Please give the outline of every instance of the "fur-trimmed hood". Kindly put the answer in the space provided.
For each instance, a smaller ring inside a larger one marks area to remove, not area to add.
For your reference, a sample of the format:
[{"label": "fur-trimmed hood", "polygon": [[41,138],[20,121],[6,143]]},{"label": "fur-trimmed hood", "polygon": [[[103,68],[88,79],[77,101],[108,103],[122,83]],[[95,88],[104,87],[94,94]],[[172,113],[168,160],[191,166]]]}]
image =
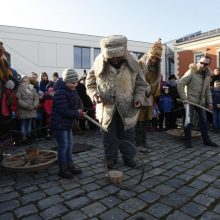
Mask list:
[{"label": "fur-trimmed hood", "polygon": [[[191,63],[189,66],[189,70],[193,73],[197,73],[198,75],[199,71],[199,64],[197,64]],[[211,76],[212,74],[212,70],[208,67],[206,72],[207,74],[207,75]]]}]

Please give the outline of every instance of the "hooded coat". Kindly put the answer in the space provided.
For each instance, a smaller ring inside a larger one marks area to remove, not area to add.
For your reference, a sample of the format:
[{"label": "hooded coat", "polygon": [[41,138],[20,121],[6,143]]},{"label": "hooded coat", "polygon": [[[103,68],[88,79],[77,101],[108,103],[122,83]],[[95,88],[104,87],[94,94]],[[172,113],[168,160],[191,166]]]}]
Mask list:
[{"label": "hooded coat", "polygon": [[193,64],[189,65],[189,69],[183,76],[179,81],[177,84],[177,89],[181,100],[187,100],[193,103],[203,106],[206,104],[212,104],[212,101],[210,87],[210,82],[211,70],[209,69],[208,68],[204,75],[201,74],[198,70],[198,69],[197,65]]}]

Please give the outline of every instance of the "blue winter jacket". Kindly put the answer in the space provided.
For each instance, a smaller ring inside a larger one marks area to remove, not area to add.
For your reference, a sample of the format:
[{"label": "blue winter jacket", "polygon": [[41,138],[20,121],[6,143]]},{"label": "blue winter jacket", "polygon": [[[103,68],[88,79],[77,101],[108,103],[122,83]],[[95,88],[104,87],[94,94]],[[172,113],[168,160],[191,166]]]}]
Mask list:
[{"label": "blue winter jacket", "polygon": [[159,96],[158,107],[160,111],[161,112],[167,113],[165,112],[171,112],[174,108],[174,102],[171,96],[166,94],[162,94]]},{"label": "blue winter jacket", "polygon": [[80,115],[78,110],[83,108],[81,101],[78,94],[76,90],[70,90],[61,79],[58,83],[57,81],[55,96],[54,94],[52,107],[51,122],[51,127],[54,129],[64,130],[71,129],[73,126],[76,119],[80,119],[79,118]]}]

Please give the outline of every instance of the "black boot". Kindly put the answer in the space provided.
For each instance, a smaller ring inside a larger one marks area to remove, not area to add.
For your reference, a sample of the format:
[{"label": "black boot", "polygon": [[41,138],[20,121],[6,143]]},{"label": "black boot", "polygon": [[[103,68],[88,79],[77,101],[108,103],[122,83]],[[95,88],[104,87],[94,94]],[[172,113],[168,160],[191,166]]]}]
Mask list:
[{"label": "black boot", "polygon": [[184,132],[185,136],[184,137],[185,141],[184,142],[184,146],[187,148],[192,148],[191,141],[191,124],[186,124],[188,125],[184,127]]},{"label": "black boot", "polygon": [[68,170],[73,174],[81,174],[82,172],[82,170],[81,169],[77,167],[72,164],[68,166]]},{"label": "black boot", "polygon": [[65,179],[72,179],[73,177],[73,175],[72,174],[66,166],[61,166],[59,167],[59,171],[58,175],[61,177]]},{"label": "black boot", "polygon": [[210,140],[205,140],[207,141],[203,141],[204,145],[215,147],[218,147],[218,145]]}]

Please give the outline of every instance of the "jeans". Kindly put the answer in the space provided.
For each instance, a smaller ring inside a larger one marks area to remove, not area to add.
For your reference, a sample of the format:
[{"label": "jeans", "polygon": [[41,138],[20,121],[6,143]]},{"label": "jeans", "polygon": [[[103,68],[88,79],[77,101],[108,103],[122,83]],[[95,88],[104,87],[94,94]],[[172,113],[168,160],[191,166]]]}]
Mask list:
[{"label": "jeans", "polygon": [[213,125],[215,129],[220,129],[220,108],[213,108]]},{"label": "jeans", "polygon": [[185,134],[185,141],[191,141],[191,127],[193,119],[194,111],[196,111],[198,113],[200,126],[201,134],[204,142],[208,141],[210,140],[208,134],[207,121],[206,117],[205,110],[202,109],[198,107],[191,105],[189,105],[189,111],[190,123],[186,125],[185,126],[184,130]]},{"label": "jeans", "polygon": [[72,150],[73,142],[72,129],[68,129],[70,130],[55,130],[55,134],[56,138],[57,141],[59,146],[58,147],[58,164],[61,166],[66,166],[71,165],[73,161],[72,158]]},{"label": "jeans", "polygon": [[31,127],[32,123],[32,118],[28,118],[26,119],[20,119],[20,129],[23,137],[30,136],[31,136],[31,132],[32,126]]},{"label": "jeans", "polygon": [[121,118],[118,112],[119,111],[116,111],[110,124],[108,128],[109,132],[104,132],[103,135],[103,142],[105,154],[105,157],[108,159],[117,160],[118,158],[118,148],[122,154],[123,159],[128,160],[134,157],[136,153],[135,132],[135,128],[127,129],[129,130],[124,130],[124,126]]}]

